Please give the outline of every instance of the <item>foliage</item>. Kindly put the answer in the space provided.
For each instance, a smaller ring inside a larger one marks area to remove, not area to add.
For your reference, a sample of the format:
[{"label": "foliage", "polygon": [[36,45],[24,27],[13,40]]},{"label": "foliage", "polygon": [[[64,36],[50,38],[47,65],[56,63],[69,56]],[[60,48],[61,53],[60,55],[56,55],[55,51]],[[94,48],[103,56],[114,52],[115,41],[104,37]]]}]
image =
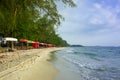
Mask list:
[{"label": "foliage", "polygon": [[61,2],[66,5],[73,7],[75,6],[74,2],[71,0],[0,0],[0,32],[2,35],[3,33],[5,37],[9,36],[10,37],[17,37],[18,39],[23,38],[34,40],[42,42],[51,43],[59,46],[59,45],[63,46],[67,45],[67,42],[65,41],[60,37],[56,34],[56,27],[54,26],[59,26],[63,18],[58,12],[57,8],[57,4],[55,3]]}]

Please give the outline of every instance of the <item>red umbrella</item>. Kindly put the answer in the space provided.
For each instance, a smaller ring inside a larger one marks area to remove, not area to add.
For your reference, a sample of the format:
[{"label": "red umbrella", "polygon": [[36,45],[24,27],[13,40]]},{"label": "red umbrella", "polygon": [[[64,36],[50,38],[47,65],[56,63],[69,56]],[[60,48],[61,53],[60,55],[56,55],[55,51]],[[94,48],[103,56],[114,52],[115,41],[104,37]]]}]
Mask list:
[{"label": "red umbrella", "polygon": [[28,42],[28,40],[26,39],[21,39],[18,41],[23,42]]}]

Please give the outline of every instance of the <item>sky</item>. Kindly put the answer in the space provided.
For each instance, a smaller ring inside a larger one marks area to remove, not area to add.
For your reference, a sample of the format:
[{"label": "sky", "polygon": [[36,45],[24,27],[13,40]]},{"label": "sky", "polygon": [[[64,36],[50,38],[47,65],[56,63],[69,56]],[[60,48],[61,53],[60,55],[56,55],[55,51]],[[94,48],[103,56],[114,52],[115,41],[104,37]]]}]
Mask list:
[{"label": "sky", "polygon": [[73,0],[76,4],[77,6],[75,8],[65,7],[61,7],[60,6],[59,11],[65,19],[65,21],[63,21],[61,25],[58,29],[57,33],[65,40],[70,44],[78,44],[88,46],[120,46],[120,0]]}]

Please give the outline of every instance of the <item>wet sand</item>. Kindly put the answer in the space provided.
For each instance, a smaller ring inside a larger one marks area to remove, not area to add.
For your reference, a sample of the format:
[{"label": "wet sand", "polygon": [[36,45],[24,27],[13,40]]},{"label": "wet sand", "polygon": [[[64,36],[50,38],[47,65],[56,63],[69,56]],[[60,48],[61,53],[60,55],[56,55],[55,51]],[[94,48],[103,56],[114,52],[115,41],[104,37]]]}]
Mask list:
[{"label": "wet sand", "polygon": [[50,59],[50,55],[53,53],[49,53],[57,50],[61,50],[64,48],[46,48],[44,49],[33,49],[25,51],[25,50],[18,51],[6,53],[0,54],[0,80],[54,80],[54,79],[58,72],[58,70],[49,62],[47,61]]}]

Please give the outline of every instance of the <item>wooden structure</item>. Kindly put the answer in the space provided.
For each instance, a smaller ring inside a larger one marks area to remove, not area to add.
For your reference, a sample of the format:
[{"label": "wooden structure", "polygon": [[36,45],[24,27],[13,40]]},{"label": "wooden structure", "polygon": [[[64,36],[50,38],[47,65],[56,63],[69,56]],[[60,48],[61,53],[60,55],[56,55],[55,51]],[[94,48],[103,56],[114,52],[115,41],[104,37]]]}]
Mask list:
[{"label": "wooden structure", "polygon": [[18,39],[10,37],[6,37],[1,40],[5,41],[9,43],[8,47],[9,45],[10,49],[7,51],[14,51],[14,42],[17,42],[18,40]]}]

